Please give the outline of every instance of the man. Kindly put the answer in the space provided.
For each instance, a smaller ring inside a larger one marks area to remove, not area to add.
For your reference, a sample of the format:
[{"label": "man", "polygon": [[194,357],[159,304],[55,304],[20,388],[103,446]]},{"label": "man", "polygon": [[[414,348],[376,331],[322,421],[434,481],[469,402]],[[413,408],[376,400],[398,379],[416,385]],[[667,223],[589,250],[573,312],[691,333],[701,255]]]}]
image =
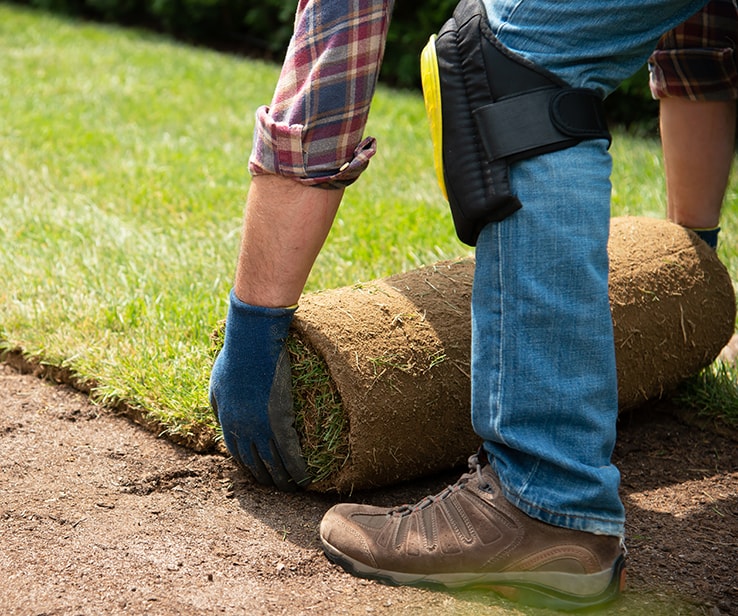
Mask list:
[{"label": "man", "polygon": [[660,101],[660,120],[667,189],[667,215],[670,220],[694,230],[714,249],[717,245],[720,213],[734,156],[736,121],[736,100],[738,96],[738,73],[736,69],[735,42],[738,38],[737,8],[734,0],[712,0],[704,9],[662,37],[656,50],[649,60],[652,95]]},{"label": "man", "polygon": [[[667,191],[667,217],[672,221],[691,229],[713,248],[717,249],[721,211],[735,152],[736,104],[738,97],[738,78],[735,43],[738,39],[738,9],[735,0],[712,0],[703,9],[662,37],[656,50],[649,60],[651,92],[660,102],[660,123]],[[734,335],[721,354],[723,361],[735,361],[738,344],[738,335]]]},{"label": "man", "polygon": [[[624,573],[624,510],[618,494],[619,473],[611,461],[618,408],[613,336],[607,287],[610,183],[609,136],[602,120],[600,100],[645,62],[661,35],[703,7],[705,0],[573,0],[463,0],[424,56],[427,103],[437,129],[436,148],[457,231],[463,240],[476,246],[476,268],[472,302],[472,423],[484,446],[470,460],[470,472],[449,488],[410,507],[383,509],[345,503],[329,510],[320,526],[326,556],[354,574],[395,583],[488,586],[529,603],[564,609],[598,605],[618,596]],[[271,107],[259,111],[242,243],[223,346],[211,376],[211,402],[219,418],[229,451],[261,481],[286,490],[309,482],[292,422],[288,362],[282,346],[304,282],[329,230],[345,186],[357,178],[374,152],[374,140],[360,140],[382,55],[392,1],[299,2],[295,33]]]}]

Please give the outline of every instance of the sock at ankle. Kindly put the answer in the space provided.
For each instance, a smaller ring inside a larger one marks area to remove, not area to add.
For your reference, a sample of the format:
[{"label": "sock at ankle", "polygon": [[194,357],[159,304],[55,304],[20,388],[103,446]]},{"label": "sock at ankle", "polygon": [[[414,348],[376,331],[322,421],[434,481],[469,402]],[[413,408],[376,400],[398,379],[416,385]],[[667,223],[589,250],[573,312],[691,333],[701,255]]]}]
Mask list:
[{"label": "sock at ankle", "polygon": [[694,232],[713,249],[717,249],[718,241],[718,235],[720,230],[719,226],[711,228],[689,228]]}]

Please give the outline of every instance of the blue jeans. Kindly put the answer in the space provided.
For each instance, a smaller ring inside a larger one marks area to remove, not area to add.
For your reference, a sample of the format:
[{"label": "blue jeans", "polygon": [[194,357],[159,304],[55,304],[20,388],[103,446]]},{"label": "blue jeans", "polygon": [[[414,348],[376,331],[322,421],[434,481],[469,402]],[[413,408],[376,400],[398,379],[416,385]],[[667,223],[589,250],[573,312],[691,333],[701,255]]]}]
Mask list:
[{"label": "blue jeans", "polygon": [[[619,473],[611,461],[618,412],[615,358],[608,290],[607,242],[609,234],[611,162],[605,140],[591,140],[569,149],[529,159],[512,165],[510,180],[524,207],[504,221],[486,226],[478,240],[472,310],[472,421],[499,475],[507,499],[531,516],[554,525],[596,533],[624,536],[624,509],[618,493]],[[506,47],[558,75],[573,86],[595,88],[604,96],[644,64],[662,34],[697,11],[706,1],[628,0],[607,3],[601,0],[484,0],[492,30]]]}]

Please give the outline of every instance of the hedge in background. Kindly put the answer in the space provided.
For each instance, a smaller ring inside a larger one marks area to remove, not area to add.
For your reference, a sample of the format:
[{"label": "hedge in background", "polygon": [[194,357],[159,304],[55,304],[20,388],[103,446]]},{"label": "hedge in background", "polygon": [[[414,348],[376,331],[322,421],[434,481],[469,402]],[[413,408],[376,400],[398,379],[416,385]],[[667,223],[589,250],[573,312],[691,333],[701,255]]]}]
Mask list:
[{"label": "hedge in background", "polygon": [[[191,43],[206,45],[227,51],[280,61],[291,37],[296,1],[264,0],[258,3],[248,0],[15,0],[20,3],[52,11],[126,25],[145,26]],[[430,34],[437,32],[452,13],[458,0],[429,0],[422,3],[397,2],[388,38],[385,59],[380,78],[387,85],[404,88],[420,88],[419,55]],[[656,125],[657,103],[651,99],[647,83],[647,72],[644,67],[607,100],[606,106],[612,122],[626,126],[637,125],[651,131]]]}]

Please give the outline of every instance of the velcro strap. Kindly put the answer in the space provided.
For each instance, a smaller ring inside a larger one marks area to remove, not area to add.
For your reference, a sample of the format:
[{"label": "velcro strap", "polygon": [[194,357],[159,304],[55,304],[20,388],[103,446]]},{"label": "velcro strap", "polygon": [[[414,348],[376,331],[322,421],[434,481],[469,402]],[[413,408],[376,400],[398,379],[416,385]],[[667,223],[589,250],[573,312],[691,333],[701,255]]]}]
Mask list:
[{"label": "velcro strap", "polygon": [[490,161],[505,159],[515,160],[565,148],[584,139],[604,138],[610,141],[611,137],[607,129],[602,102],[594,91],[578,88],[563,88],[554,86],[530,91],[504,98],[477,109],[473,112],[486,153]]}]

